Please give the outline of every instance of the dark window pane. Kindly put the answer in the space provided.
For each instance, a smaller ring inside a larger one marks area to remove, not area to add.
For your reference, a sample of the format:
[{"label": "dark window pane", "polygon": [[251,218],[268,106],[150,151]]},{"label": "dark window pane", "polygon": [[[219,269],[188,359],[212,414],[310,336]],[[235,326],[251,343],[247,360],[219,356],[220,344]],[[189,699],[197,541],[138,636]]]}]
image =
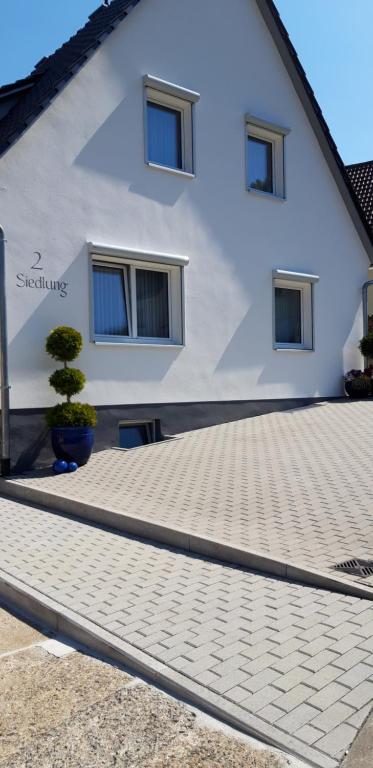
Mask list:
[{"label": "dark window pane", "polygon": [[147,140],[148,142],[148,157],[149,161],[162,165],[178,169],[182,169],[181,128],[181,114],[178,110],[174,110],[148,101],[147,106],[148,132]]},{"label": "dark window pane", "polygon": [[276,343],[302,344],[301,304],[301,291],[299,290],[275,287],[275,317]]},{"label": "dark window pane", "polygon": [[273,193],[272,150],[273,152],[272,143],[249,136],[248,141],[247,163],[248,165],[248,184],[251,188],[266,192]]},{"label": "dark window pane", "polygon": [[152,270],[136,269],[136,287],[137,309],[137,335],[140,337],[163,338],[169,338],[169,317],[168,294],[168,273]]},{"label": "dark window pane", "polygon": [[150,441],[150,427],[146,424],[131,424],[133,425],[120,426],[119,431],[119,442],[121,448],[132,448],[148,444]]},{"label": "dark window pane", "polygon": [[93,273],[94,303],[94,328],[95,334],[129,336],[128,319],[128,309],[126,304],[126,300],[123,269],[115,268],[103,266],[93,266]]}]

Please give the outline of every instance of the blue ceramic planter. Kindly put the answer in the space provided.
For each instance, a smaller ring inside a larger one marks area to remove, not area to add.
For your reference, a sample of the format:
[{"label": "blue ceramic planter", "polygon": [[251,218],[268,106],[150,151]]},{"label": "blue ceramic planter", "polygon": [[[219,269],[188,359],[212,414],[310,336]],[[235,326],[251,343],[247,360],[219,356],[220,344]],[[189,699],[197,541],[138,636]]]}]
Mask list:
[{"label": "blue ceramic planter", "polygon": [[53,450],[57,459],[62,459],[68,462],[75,462],[80,466],[85,465],[88,461],[92,452],[94,441],[94,429],[91,427],[56,427],[51,429],[51,438]]}]

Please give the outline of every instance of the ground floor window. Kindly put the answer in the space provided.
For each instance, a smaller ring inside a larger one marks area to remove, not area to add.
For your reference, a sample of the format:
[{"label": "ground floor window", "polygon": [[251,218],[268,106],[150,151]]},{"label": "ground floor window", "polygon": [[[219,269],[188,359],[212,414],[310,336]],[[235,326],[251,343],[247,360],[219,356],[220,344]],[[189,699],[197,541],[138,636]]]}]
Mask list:
[{"label": "ground floor window", "polygon": [[295,344],[302,344],[303,336],[303,319],[304,299],[302,289],[282,287],[276,286],[275,289],[276,343]]},{"label": "ground floor window", "polygon": [[182,267],[171,264],[156,263],[143,259],[103,259],[95,255],[91,261],[92,277],[92,330],[93,340],[99,342],[115,342],[161,344],[183,344],[183,334]]},{"label": "ground floor window", "polygon": [[273,309],[274,321],[273,325],[274,345],[275,349],[299,349],[310,350],[314,349],[313,286],[318,280],[318,276],[290,272],[283,270],[274,270],[273,289]]}]

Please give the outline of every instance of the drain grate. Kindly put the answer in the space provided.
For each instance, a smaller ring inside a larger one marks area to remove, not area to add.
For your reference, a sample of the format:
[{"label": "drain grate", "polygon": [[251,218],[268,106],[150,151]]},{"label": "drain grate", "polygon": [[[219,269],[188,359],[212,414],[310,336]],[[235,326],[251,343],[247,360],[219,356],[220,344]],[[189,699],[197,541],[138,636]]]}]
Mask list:
[{"label": "drain grate", "polygon": [[345,561],[334,566],[335,570],[341,570],[350,574],[359,576],[363,578],[367,578],[373,575],[373,560],[366,560],[358,558],[354,558],[349,560]]}]

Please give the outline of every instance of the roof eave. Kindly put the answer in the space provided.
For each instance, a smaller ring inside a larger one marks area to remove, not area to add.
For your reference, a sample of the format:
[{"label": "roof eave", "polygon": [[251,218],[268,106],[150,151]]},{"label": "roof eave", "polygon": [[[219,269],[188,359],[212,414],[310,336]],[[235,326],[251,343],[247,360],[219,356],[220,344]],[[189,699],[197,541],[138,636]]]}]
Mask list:
[{"label": "roof eave", "polygon": [[0,98],[4,97],[8,97],[11,95],[22,92],[32,87],[39,76],[28,76],[28,77],[15,81],[11,83],[2,85],[0,88]]}]

